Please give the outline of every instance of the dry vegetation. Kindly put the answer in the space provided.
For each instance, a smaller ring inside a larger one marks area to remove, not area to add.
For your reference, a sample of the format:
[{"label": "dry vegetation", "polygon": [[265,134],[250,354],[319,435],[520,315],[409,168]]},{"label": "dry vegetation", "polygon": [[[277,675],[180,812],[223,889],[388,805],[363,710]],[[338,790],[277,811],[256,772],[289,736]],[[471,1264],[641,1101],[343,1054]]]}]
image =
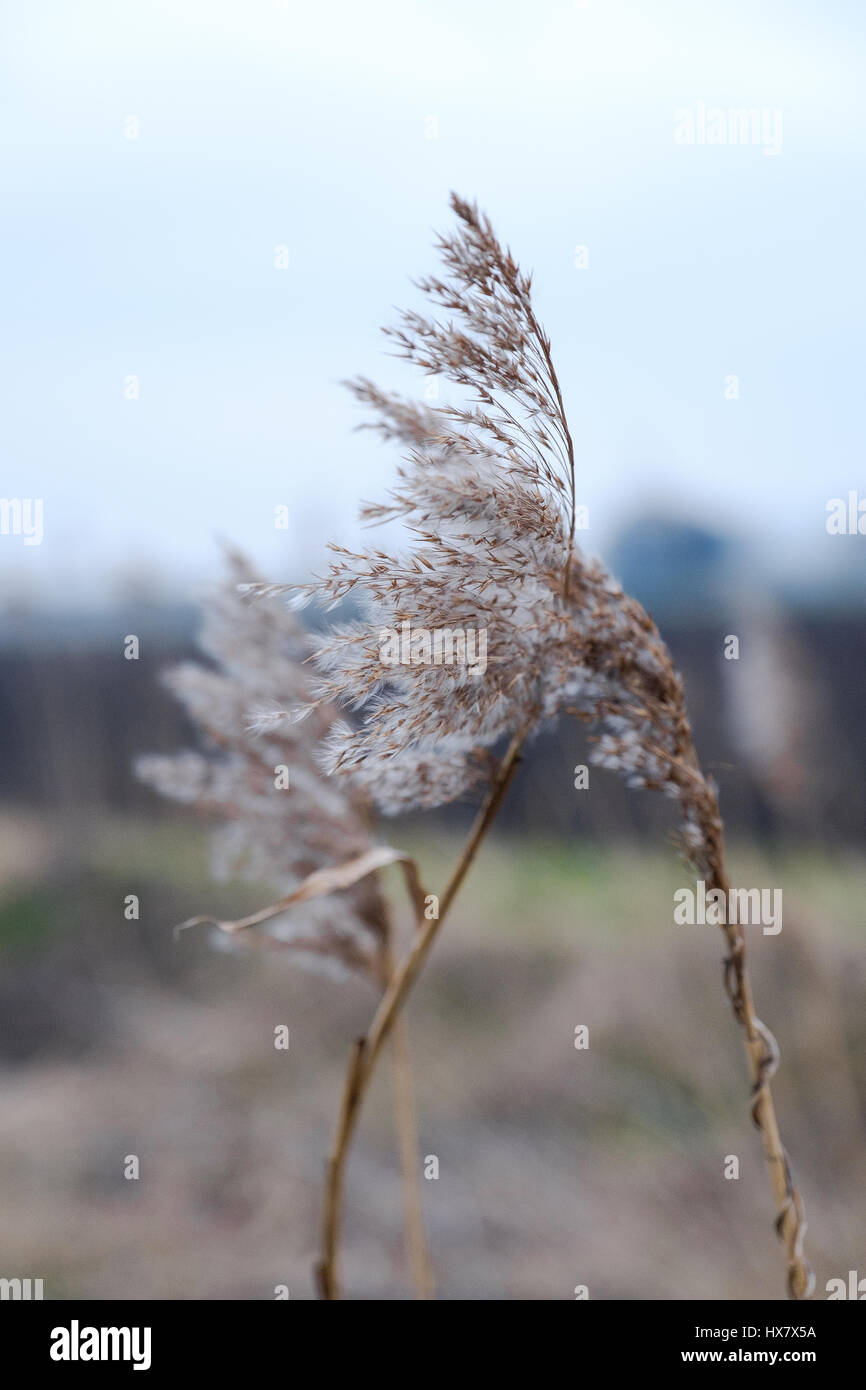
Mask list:
[{"label": "dry vegetation", "polygon": [[[397,484],[386,503],[364,508],[368,521],[402,518],[409,549],[351,552],[337,545],[329,573],[295,595],[331,609],[350,597],[361,606],[357,620],[335,623],[317,641],[314,680],[301,664],[301,636],[286,613],[277,623],[224,598],[217,641],[208,641],[220,669],[186,668],[172,677],[178,693],[210,740],[216,756],[147,760],[143,770],[164,792],[226,816],[256,867],[272,867],[291,881],[281,901],[241,920],[214,922],[233,939],[268,923],[271,939],[336,966],[368,969],[385,990],[367,1031],[352,1049],[327,1168],[319,1283],[324,1298],[339,1297],[338,1259],[346,1166],[362,1107],[385,1042],[398,1035],[405,1003],[505,798],[529,740],[557,715],[574,716],[594,729],[594,761],[625,777],[630,787],[660,791],[677,805],[679,848],[698,880],[726,902],[731,888],[715,783],[701,769],[687,714],[682,683],[652,618],[576,540],[576,457],[549,338],[534,314],[531,282],[475,206],[454,195],[455,230],[438,238],[444,273],[418,282],[434,313],[405,312],[389,336],[401,357],[456,387],[458,398],[431,408],[384,393],[362,378],[354,391],[374,412],[379,431],[404,449]],[[751,1080],[751,1115],[762,1137],[791,1297],[809,1297],[814,1283],[803,1245],[806,1226],[803,1200],[780,1135],[771,1088],[780,1058],[775,1039],[756,1014],[747,966],[745,927],[726,917],[725,988],[745,1041]],[[390,814],[447,804],[471,794],[481,797],[477,819],[444,884],[426,898],[410,860],[368,841],[368,809]],[[370,875],[395,857],[405,864],[418,925],[409,951],[394,964],[384,901]],[[431,658],[431,634],[455,630],[485,634],[485,668]],[[383,652],[383,635],[407,624],[423,635],[421,645],[395,665]],[[247,596],[273,600],[282,587],[251,581],[241,587]],[[407,1125],[402,1149],[410,1175],[413,1149]],[[642,911],[647,897],[637,882],[634,908]],[[404,1070],[404,1114],[412,1108]]]}]

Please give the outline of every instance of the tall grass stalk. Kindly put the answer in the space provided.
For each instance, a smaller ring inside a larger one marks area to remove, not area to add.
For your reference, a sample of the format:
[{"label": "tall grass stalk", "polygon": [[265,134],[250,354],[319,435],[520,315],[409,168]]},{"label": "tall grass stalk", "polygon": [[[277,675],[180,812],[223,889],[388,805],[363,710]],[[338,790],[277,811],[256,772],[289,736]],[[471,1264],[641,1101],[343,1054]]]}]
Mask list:
[{"label": "tall grass stalk", "polygon": [[[593,761],[625,776],[629,786],[660,791],[678,805],[680,848],[695,874],[727,897],[730,886],[716,786],[701,771],[685,706],[682,682],[652,619],[603,567],[576,547],[575,453],[548,338],[534,312],[530,281],[475,206],[454,195],[457,230],[438,239],[446,274],[417,282],[445,319],[410,311],[388,333],[400,356],[463,390],[463,399],[434,408],[382,392],[364,378],[351,384],[357,398],[374,409],[378,432],[404,447],[404,461],[389,503],[364,507],[369,522],[401,516],[416,541],[408,556],[371,549],[356,553],[337,547],[329,573],[303,589],[299,598],[334,605],[351,595],[362,607],[359,620],[334,625],[317,650],[318,700],[359,710],[361,719],[333,728],[324,751],[326,771],[371,798],[385,814],[444,804],[481,785],[487,788],[475,825],[440,900],[437,920],[419,919],[416,938],[381,1000],[368,1031],[352,1050],[328,1173],[319,1286],[327,1299],[340,1295],[337,1267],[343,1175],[358,1120],[379,1056],[505,795],[525,743],[545,721],[565,712],[593,726]],[[810,1295],[814,1281],[803,1251],[805,1208],[780,1136],[770,1084],[780,1059],[775,1041],[755,1012],[742,925],[726,922],[725,986],[746,1046],[751,1082],[751,1114],[762,1138],[785,1256],[788,1294],[797,1299]],[[382,636],[408,621],[423,632],[471,627],[484,631],[490,657],[482,680],[422,655],[396,668],[383,658]],[[507,737],[508,751],[497,765],[491,751]]]}]

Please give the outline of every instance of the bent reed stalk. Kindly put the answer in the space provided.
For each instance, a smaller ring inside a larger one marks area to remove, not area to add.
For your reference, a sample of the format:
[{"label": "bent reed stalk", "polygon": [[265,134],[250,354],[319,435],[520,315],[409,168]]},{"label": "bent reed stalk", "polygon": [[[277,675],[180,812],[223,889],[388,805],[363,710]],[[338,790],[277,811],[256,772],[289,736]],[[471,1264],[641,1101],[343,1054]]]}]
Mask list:
[{"label": "bent reed stalk", "polygon": [[[513,739],[441,898],[438,919],[420,922],[414,945],[384,993],[366,1036],[353,1043],[346,1075],[338,1124],[328,1164],[323,1207],[322,1255],[316,1270],[321,1297],[330,1300],[339,1299],[338,1256],[345,1171],[363,1103],[374,1074],[377,1059],[391,1031],[400,1029],[403,1006],[423,968],[434,941],[500,807],[519,764],[525,733]],[[774,1037],[756,1016],[746,963],[745,940],[741,925],[728,923],[723,927],[730,952],[725,961],[725,985],[736,1020],[743,1029],[752,1080],[752,1118],[761,1135],[777,1210],[776,1230],[785,1247],[787,1259],[787,1291],[792,1300],[810,1297],[814,1287],[814,1276],[802,1252],[806,1228],[804,1205],[779,1133],[770,1082],[778,1066],[779,1052]],[[717,862],[711,885],[728,894],[730,883],[725,869],[720,827]]]},{"label": "bent reed stalk", "polygon": [[327,1299],[340,1298],[337,1263],[345,1169],[362,1105],[374,1073],[377,1059],[390,1033],[399,1023],[404,1003],[421,971],[435,939],[496,815],[516,771],[524,738],[522,734],[514,738],[504,758],[440,900],[438,918],[419,921],[415,940],[402,965],[393,975],[364,1038],[357,1039],[351,1049],[335,1136],[328,1162],[323,1211],[322,1255],[317,1268],[317,1279],[322,1296]]},{"label": "bent reed stalk", "polygon": [[[379,1005],[368,1033],[352,1050],[328,1172],[319,1276],[324,1297],[338,1297],[337,1260],[344,1169],[361,1108],[380,1052],[507,790],[524,742],[545,722],[566,711],[594,727],[592,761],[625,776],[629,786],[659,791],[679,804],[679,845],[695,873],[720,888],[728,884],[716,788],[698,765],[680,677],[652,619],[597,560],[586,557],[575,544],[576,497],[574,449],[548,337],[533,311],[531,283],[476,206],[452,194],[458,228],[438,241],[447,274],[416,282],[432,302],[452,316],[443,322],[410,310],[389,334],[399,356],[471,393],[469,402],[430,407],[386,393],[362,378],[351,384],[355,395],[375,412],[378,433],[404,446],[404,461],[388,503],[365,506],[361,515],[371,523],[401,517],[416,541],[408,556],[370,549],[356,553],[335,545],[329,573],[303,588],[297,598],[333,606],[350,595],[361,601],[361,619],[332,626],[316,653],[319,701],[360,710],[360,724],[334,726],[327,741],[326,771],[365,794],[386,814],[446,804],[489,780],[490,749],[508,737],[509,749],[492,778],[475,825],[441,900],[438,921],[420,921],[417,937]],[[776,1226],[786,1250],[788,1294],[807,1298],[814,1282],[803,1252],[805,1209],[780,1137],[769,1083],[778,1065],[778,1047],[754,1011],[741,926],[726,925],[725,983],[735,1017],[744,1031],[752,1079],[752,1116],[761,1133],[776,1205]],[[427,632],[455,625],[486,631],[488,661],[483,682],[449,668],[411,661],[398,670],[384,664],[377,632],[396,630],[406,618]]]},{"label": "bent reed stalk", "polygon": [[[434,1280],[425,1228],[421,1190],[421,1165],[408,1024],[403,1013],[396,1020],[391,1034],[392,1088],[393,1112],[403,1182],[406,1254],[417,1300],[425,1301],[434,1297]],[[383,954],[384,984],[386,989],[394,977],[395,971],[390,943],[393,938],[389,917],[388,947]]]},{"label": "bent reed stalk", "polygon": [[[435,407],[382,391],[363,377],[350,384],[357,398],[374,413],[373,429],[403,448],[403,461],[388,500],[361,510],[368,523],[401,518],[412,541],[407,553],[334,546],[328,573],[299,588],[256,581],[238,556],[233,559],[236,584],[212,606],[204,644],[217,669],[185,665],[169,681],[207,738],[213,756],[196,753],[142,760],[141,773],[161,790],[222,819],[219,867],[287,883],[287,897],[239,922],[214,924],[232,936],[246,934],[294,953],[299,962],[374,980],[383,992],[368,1032],[352,1049],[328,1164],[317,1284],[325,1299],[340,1296],[337,1266],[346,1162],[377,1061],[507,791],[526,741],[565,713],[591,726],[591,762],[624,776],[628,786],[661,792],[677,806],[679,846],[696,877],[727,894],[729,886],[717,789],[698,764],[681,679],[651,617],[600,562],[577,546],[575,452],[548,337],[533,309],[531,282],[475,205],[452,194],[457,228],[437,241],[445,272],[416,282],[445,319],[408,311],[389,334],[399,356],[457,388],[459,399]],[[808,1297],[814,1284],[804,1251],[804,1204],[782,1144],[770,1087],[780,1057],[775,1041],[755,1013],[741,924],[726,923],[725,989],[745,1038],[752,1083],[751,1109],[769,1167],[790,1297]],[[428,921],[417,868],[410,857],[372,839],[370,809],[390,816],[445,805],[478,793],[483,797],[475,823],[440,900],[438,917]],[[385,661],[381,637],[407,624],[427,638],[445,630],[484,633],[484,671],[413,657]],[[377,871],[400,863],[414,907],[417,930],[402,964],[391,969],[389,918]],[[328,610],[351,598],[359,614],[310,639],[288,608],[247,601],[290,591],[296,603],[317,602]],[[410,1247],[418,1286],[430,1289],[418,1252],[419,1199],[406,1184]],[[397,1076],[398,1121],[404,1126],[412,1106],[401,1069]],[[274,770],[293,773],[275,793]]]}]

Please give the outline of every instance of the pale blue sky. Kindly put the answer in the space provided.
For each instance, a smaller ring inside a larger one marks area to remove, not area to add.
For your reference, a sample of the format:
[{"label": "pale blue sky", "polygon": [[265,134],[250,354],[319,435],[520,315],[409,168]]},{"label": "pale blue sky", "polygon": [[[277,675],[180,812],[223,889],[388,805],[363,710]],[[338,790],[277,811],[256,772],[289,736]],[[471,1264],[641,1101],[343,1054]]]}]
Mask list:
[{"label": "pale blue sky", "polygon": [[[808,570],[848,559],[859,540],[824,535],[825,500],[866,484],[863,456],[865,9],[853,0],[751,0],[712,6],[689,0],[585,0],[579,3],[281,3],[277,0],[53,3],[3,4],[0,134],[5,209],[0,237],[4,282],[2,496],[42,496],[46,538],[37,548],[0,536],[0,582],[45,601],[86,603],[148,572],[179,599],[191,599],[218,563],[216,536],[239,541],[269,573],[289,578],[317,563],[327,538],[354,541],[356,500],[383,492],[396,458],[370,437],[350,433],[357,414],[337,383],[357,370],[413,392],[424,384],[384,353],[377,327],[413,295],[407,279],[433,267],[432,229],[446,225],[449,188],[479,199],[523,263],[534,268],[539,308],[552,336],[578,448],[581,495],[590,508],[592,549],[646,505],[717,523],[766,547],[768,562]],[[782,111],[782,151],[674,143],[675,112],[698,104]],[[275,505],[290,507],[289,535],[272,526]],[[140,377],[140,400],[123,399],[126,375]],[[739,376],[740,400],[723,399],[728,373]],[[289,270],[274,269],[275,245],[289,247]],[[588,246],[589,268],[574,269],[575,245]],[[139,139],[124,138],[127,117],[140,120]]]}]

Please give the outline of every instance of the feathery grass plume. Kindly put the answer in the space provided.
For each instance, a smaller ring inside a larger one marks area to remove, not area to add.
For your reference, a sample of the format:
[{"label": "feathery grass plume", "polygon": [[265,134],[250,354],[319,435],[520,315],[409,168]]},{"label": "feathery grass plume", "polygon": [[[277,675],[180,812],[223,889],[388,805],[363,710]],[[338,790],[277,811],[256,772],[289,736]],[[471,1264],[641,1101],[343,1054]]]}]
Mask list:
[{"label": "feathery grass plume", "polygon": [[[337,712],[320,703],[302,722],[293,716],[294,708],[310,702],[310,675],[303,663],[310,651],[309,635],[290,611],[277,605],[250,604],[239,590],[257,578],[241,555],[229,554],[230,580],[210,599],[199,644],[211,667],[188,661],[167,672],[164,679],[202,733],[207,748],[170,755],[145,755],[136,760],[137,775],[167,797],[189,804],[218,822],[212,844],[211,865],[216,878],[243,877],[268,884],[288,897],[312,874],[361,857],[374,849],[365,803],[349,789],[323,777],[317,764],[316,749],[335,723]],[[335,897],[307,899],[300,908],[273,917],[265,931],[274,944],[289,947],[301,963],[333,974],[360,973],[382,981],[388,934],[387,905],[376,878],[369,875]],[[275,769],[288,768],[288,787],[275,788]]]},{"label": "feathery grass plume", "polygon": [[[680,679],[652,619],[600,564],[577,549],[574,449],[549,341],[532,308],[531,283],[474,205],[452,195],[457,230],[438,238],[445,274],[418,282],[441,316],[408,312],[388,334],[399,356],[461,388],[459,403],[425,407],[379,390],[364,378],[350,384],[356,396],[374,411],[373,429],[404,447],[404,459],[388,502],[363,508],[368,522],[401,517],[412,538],[402,555],[371,548],[356,553],[337,547],[328,573],[301,591],[300,599],[332,606],[351,594],[362,610],[359,620],[340,624],[318,645],[316,701],[357,710],[359,723],[334,725],[325,737],[326,769],[387,813],[448,803],[485,784],[489,789],[476,830],[443,897],[438,922],[427,925],[382,1003],[348,1082],[356,1114],[378,1053],[502,796],[525,739],[559,712],[570,713],[594,726],[594,761],[625,776],[630,786],[660,790],[679,806],[679,840],[694,870],[713,888],[729,889],[716,787],[702,772],[695,752]],[[789,1294],[807,1297],[813,1278],[803,1254],[804,1210],[779,1136],[769,1084],[779,1058],[773,1038],[755,1016],[746,968],[743,927],[729,923],[725,980],[736,1018],[744,1029],[753,1080],[752,1114],[763,1137],[787,1259]],[[487,669],[474,675],[467,662],[437,661],[430,633],[485,632]],[[382,640],[408,623],[409,645],[397,662]],[[491,750],[510,738],[506,760],[497,764]]]},{"label": "feathery grass plume", "polygon": [[[320,702],[301,720],[293,712],[310,702],[309,636],[291,611],[278,605],[252,604],[242,594],[257,581],[246,560],[236,552],[229,552],[230,580],[209,600],[200,645],[211,666],[187,662],[168,672],[164,679],[202,733],[205,750],[139,757],[137,775],[167,797],[189,804],[218,823],[212,846],[212,868],[219,879],[235,875],[269,883],[284,895],[278,902],[235,922],[200,916],[183,925],[210,924],[221,931],[220,941],[287,950],[298,964],[341,978],[361,975],[382,990],[393,973],[393,946],[390,910],[377,871],[394,862],[403,870],[417,920],[423,912],[424,896],[412,858],[373,840],[369,827],[369,807],[352,789],[327,780],[318,768],[317,751],[338,715]],[[393,1038],[394,1109],[403,1170],[407,1249],[418,1297],[429,1298],[432,1288],[420,1195],[418,1150],[407,1031],[402,1021]],[[288,786],[275,786],[276,768],[288,768]]]}]

